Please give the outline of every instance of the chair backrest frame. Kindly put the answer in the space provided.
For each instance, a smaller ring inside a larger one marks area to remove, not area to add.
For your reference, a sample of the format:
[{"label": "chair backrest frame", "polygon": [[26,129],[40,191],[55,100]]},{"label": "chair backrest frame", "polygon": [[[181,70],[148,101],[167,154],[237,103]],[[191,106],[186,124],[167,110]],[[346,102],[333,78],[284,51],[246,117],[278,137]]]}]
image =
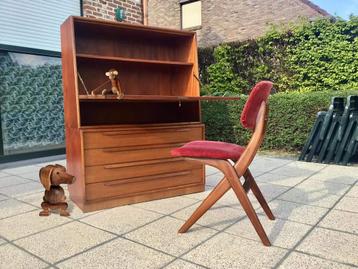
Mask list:
[{"label": "chair backrest frame", "polygon": [[269,107],[266,101],[262,101],[259,111],[256,118],[256,124],[251,138],[239,160],[235,165],[235,167],[239,177],[244,175],[244,174],[254,158],[263,141],[265,135],[267,124]]}]

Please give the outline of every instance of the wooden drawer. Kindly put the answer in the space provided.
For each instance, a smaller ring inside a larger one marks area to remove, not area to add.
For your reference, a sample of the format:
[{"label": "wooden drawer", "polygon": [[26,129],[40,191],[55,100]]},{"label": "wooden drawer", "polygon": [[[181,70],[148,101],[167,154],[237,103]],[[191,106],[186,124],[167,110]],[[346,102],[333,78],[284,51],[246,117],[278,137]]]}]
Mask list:
[{"label": "wooden drawer", "polygon": [[136,128],[132,130],[128,129],[124,130],[109,131],[91,132],[84,132],[83,134],[84,148],[87,149],[123,147],[143,145],[166,144],[180,142],[187,142],[189,141],[203,138],[203,127],[200,125],[196,126],[169,127],[156,128],[150,127]]},{"label": "wooden drawer", "polygon": [[89,149],[85,150],[85,166],[91,166],[109,164],[140,161],[162,159],[171,157],[170,150],[174,148],[179,147],[185,143],[172,143],[174,144],[150,145],[141,146],[123,147],[111,148],[93,149]]},{"label": "wooden drawer", "polygon": [[187,170],[176,172],[171,172],[159,175],[155,175],[126,180],[120,180],[105,182],[89,184],[86,185],[86,196],[87,200],[92,200],[125,196],[131,196],[158,191],[168,190],[172,188],[184,187],[202,184],[202,169],[198,169],[194,170]]},{"label": "wooden drawer", "polygon": [[127,163],[93,166],[85,167],[86,183],[91,183],[107,181],[115,180],[132,178],[150,175],[160,174],[167,173],[175,171],[180,171],[194,169],[198,169],[202,167],[202,165],[195,162],[187,161],[182,160],[182,158],[172,158],[168,159],[164,159],[145,161]]}]

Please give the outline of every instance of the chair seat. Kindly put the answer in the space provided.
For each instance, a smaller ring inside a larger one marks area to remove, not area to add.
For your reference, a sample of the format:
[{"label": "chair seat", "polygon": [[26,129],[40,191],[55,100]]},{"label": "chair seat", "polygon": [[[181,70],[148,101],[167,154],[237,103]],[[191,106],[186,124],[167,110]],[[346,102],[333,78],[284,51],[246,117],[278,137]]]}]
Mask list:
[{"label": "chair seat", "polygon": [[222,142],[212,141],[193,141],[186,144],[181,147],[174,149],[171,152],[172,156],[183,157],[201,158],[220,159],[230,159],[234,161],[238,160],[241,156],[245,149],[244,147],[235,144]]}]

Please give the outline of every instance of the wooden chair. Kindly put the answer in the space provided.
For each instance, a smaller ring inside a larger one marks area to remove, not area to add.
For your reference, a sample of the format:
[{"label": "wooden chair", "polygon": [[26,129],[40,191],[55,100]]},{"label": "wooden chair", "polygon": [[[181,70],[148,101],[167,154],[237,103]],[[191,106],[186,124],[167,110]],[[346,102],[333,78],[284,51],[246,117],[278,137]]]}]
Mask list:
[{"label": "wooden chair", "polygon": [[[172,155],[177,157],[181,156],[189,160],[194,160],[217,168],[223,172],[224,177],[195,211],[179,230],[179,233],[184,233],[208,210],[231,188],[232,188],[259,236],[262,242],[266,246],[271,246],[270,242],[249,199],[247,194],[250,189],[257,199],[270,220],[274,220],[275,218],[253,177],[249,169],[249,166],[254,158],[263,140],[265,132],[268,112],[268,108],[267,101],[272,87],[272,83],[268,81],[260,81],[252,90],[244,107],[241,117],[241,123],[244,128],[253,130],[253,134],[247,146],[245,147],[230,143],[210,141],[193,141],[171,151]],[[240,180],[241,176],[245,179],[243,185]],[[230,160],[235,162],[233,166]]]}]

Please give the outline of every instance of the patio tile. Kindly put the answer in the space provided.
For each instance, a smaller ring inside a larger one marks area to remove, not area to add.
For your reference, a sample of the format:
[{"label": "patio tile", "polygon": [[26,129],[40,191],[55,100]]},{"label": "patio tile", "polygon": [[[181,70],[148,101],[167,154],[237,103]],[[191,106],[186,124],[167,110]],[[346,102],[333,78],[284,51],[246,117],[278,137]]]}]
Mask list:
[{"label": "patio tile", "polygon": [[283,159],[279,158],[261,157],[260,158],[256,157],[255,158],[251,164],[250,166],[250,170],[255,171],[266,172],[277,168],[288,164],[289,163],[293,161],[291,160]]},{"label": "patio tile", "polygon": [[271,268],[285,255],[286,250],[274,247],[266,247],[261,244],[262,243],[234,236],[224,233],[220,233],[189,252],[183,258],[210,268]]},{"label": "patio tile", "polygon": [[113,235],[100,230],[78,222],[73,222],[68,224],[24,238],[14,241],[15,244],[20,246],[40,257],[52,263],[54,263],[58,261],[69,257],[97,245],[114,237]]},{"label": "patio tile", "polygon": [[180,259],[177,259],[172,263],[165,267],[163,268],[168,269],[204,269],[205,267],[200,266]]},{"label": "patio tile", "polygon": [[[65,194],[67,198],[68,208],[68,210],[70,214],[70,218],[75,219],[77,219],[92,215],[100,212],[101,211],[96,211],[85,213],[84,213],[69,199],[69,195],[67,190],[65,190]],[[39,208],[41,208],[41,204],[43,201],[44,192],[38,192],[36,193],[19,197],[17,197],[17,199],[33,205]],[[58,216],[58,212],[55,212],[51,214],[57,214]]]},{"label": "patio tile", "polygon": [[34,170],[38,170],[39,168],[37,166],[33,165],[30,165],[26,166],[22,166],[11,168],[7,168],[2,170],[2,172],[3,172],[13,175],[21,174],[29,172],[33,172]]},{"label": "patio tile", "polygon": [[30,211],[36,209],[36,208],[30,205],[11,199],[6,200],[0,201],[0,219]]},{"label": "patio tile", "polygon": [[308,269],[314,268],[315,269],[349,269],[353,268],[351,266],[347,266],[343,264],[327,260],[312,256],[297,252],[292,252],[284,261],[278,268],[283,269],[289,269],[293,268]]},{"label": "patio tile", "polygon": [[215,174],[211,174],[213,175],[206,176],[206,180],[205,184],[211,186],[215,187],[222,179],[224,175],[221,173],[217,173]]},{"label": "patio tile", "polygon": [[319,171],[327,165],[314,164],[310,163],[296,161],[292,162],[291,162],[284,166],[273,170],[269,172],[278,175],[284,175],[294,177],[300,177],[300,176],[304,177],[308,177]]},{"label": "patio tile", "polygon": [[316,192],[329,193],[338,195],[342,195],[346,192],[349,187],[349,185],[342,184],[330,182],[328,181],[320,181],[313,179],[309,178],[295,187],[299,188],[308,192]]},{"label": "patio tile", "polygon": [[266,173],[260,176],[256,177],[256,180],[259,182],[263,182],[275,184],[285,186],[290,187],[294,186],[303,181],[306,177],[307,176],[288,175],[277,173],[274,174],[270,172],[271,173]]},{"label": "patio tile", "polygon": [[340,196],[323,192],[309,192],[306,190],[299,188],[294,187],[294,188],[283,194],[284,195],[279,196],[279,199],[300,203],[308,205],[330,208],[340,199]]},{"label": "patio tile", "polygon": [[173,255],[178,256],[184,253],[199,244],[203,241],[211,236],[217,232],[209,228],[203,228],[197,225],[192,227],[193,228],[186,233],[182,234],[178,234],[178,230],[184,222],[170,217],[166,217],[147,225],[139,229],[125,235],[125,237],[138,242]]},{"label": "patio tile", "polygon": [[[267,216],[259,215],[260,222],[261,222],[272,245],[285,248],[291,248],[307,233],[311,226],[304,224],[293,222],[287,220],[277,219],[273,221],[268,219]],[[260,242],[261,241],[249,219],[245,218],[246,219],[241,220],[232,226],[225,230],[226,233],[235,235]]]},{"label": "patio tile", "polygon": [[16,268],[18,269],[22,268],[26,269],[31,268],[44,268],[48,266],[49,265],[45,263],[39,259],[14,246],[10,244],[0,245],[0,268],[5,269],[12,269]]},{"label": "patio tile", "polygon": [[10,175],[6,173],[5,173],[0,170],[0,178],[5,177]]},{"label": "patio tile", "polygon": [[[286,219],[310,225],[315,225],[329,209],[324,208],[306,205],[296,203],[282,200],[275,200],[271,202],[270,201],[269,205],[275,217],[281,218],[282,219]],[[264,210],[260,209],[260,213],[264,214]]]},{"label": "patio tile", "polygon": [[116,239],[104,244],[58,264],[56,265],[60,268],[131,268],[159,268],[174,259],[173,257],[132,242],[121,238]]},{"label": "patio tile", "polygon": [[133,206],[148,210],[151,210],[157,212],[161,214],[170,214],[183,208],[191,205],[197,202],[192,199],[186,198],[182,196],[177,197],[169,198],[157,200],[141,203],[135,204]]},{"label": "patio tile", "polygon": [[205,191],[191,194],[183,195],[183,197],[192,199],[197,200],[201,200],[205,199],[212,190],[214,187],[207,185],[205,187]]},{"label": "patio tile", "polygon": [[354,197],[344,196],[335,207],[334,209],[338,209],[358,213],[358,197]]},{"label": "patio tile", "polygon": [[345,167],[339,166],[329,165],[321,171],[311,177],[314,180],[344,184],[350,185],[354,184],[357,180],[358,179],[357,172],[358,168],[356,166],[355,168],[355,172],[350,170],[344,170]]},{"label": "patio tile", "polygon": [[351,190],[345,195],[347,196],[354,197],[358,198],[358,185],[354,185],[356,186],[353,186]]},{"label": "patio tile", "polygon": [[92,225],[99,228],[118,234],[123,234],[128,232],[134,229],[144,225],[163,216],[160,214],[131,206],[122,206],[106,210],[101,212],[81,219],[81,221]]},{"label": "patio tile", "polygon": [[348,232],[353,233],[358,235],[358,214],[354,213],[336,210],[332,210],[319,224],[319,226]]},{"label": "patio tile", "polygon": [[8,176],[10,175],[3,177],[0,178],[0,189],[6,187],[21,184],[27,183],[31,183],[33,181],[16,176]]},{"label": "patio tile", "polygon": [[329,230],[321,228],[315,228],[303,241],[296,249],[310,254],[316,255],[323,258],[333,260],[338,262],[342,262],[352,264],[358,266],[358,236],[353,235],[341,232]]},{"label": "patio tile", "polygon": [[208,165],[205,165],[205,169],[206,175],[207,176],[220,172],[221,171],[216,168]]},{"label": "patio tile", "polygon": [[0,231],[1,235],[9,240],[13,240],[41,231],[54,227],[67,222],[72,221],[67,218],[54,215],[49,217],[40,217],[39,214],[40,210],[37,211],[33,211],[23,214],[0,220]]},{"label": "patio tile", "polygon": [[9,196],[14,197],[18,197],[28,195],[33,193],[42,192],[44,191],[44,186],[43,188],[42,184],[28,180],[30,183],[15,185],[3,188],[0,189],[0,193],[3,193]]},{"label": "patio tile", "polygon": [[40,168],[48,165],[59,164],[65,167],[66,167],[66,159],[62,159],[60,160],[55,160],[48,162],[43,162],[35,164],[36,167],[40,167]]},{"label": "patio tile", "polygon": [[[274,198],[289,189],[289,187],[263,182],[257,182],[258,185],[264,196],[267,201]],[[236,195],[231,188],[217,203],[218,204],[237,208],[241,208],[241,205]],[[252,193],[251,191],[250,191],[248,196],[254,208],[259,208],[260,206],[256,198]],[[209,194],[212,190],[208,190],[208,191],[198,194],[193,197],[197,198],[201,198],[201,200],[205,199]]]},{"label": "patio tile", "polygon": [[17,175],[23,178],[32,180],[38,182],[40,182],[39,173],[39,169],[29,172],[19,174]]},{"label": "patio tile", "polygon": [[[241,218],[246,216],[245,212],[241,209],[233,208],[220,205],[214,205],[211,209],[206,212],[197,222],[197,224],[212,228],[217,230],[221,230],[232,224],[236,222]],[[198,206],[199,205],[195,205],[184,209],[172,215],[175,217],[181,219],[185,221],[188,219]]]},{"label": "patio tile", "polygon": [[[257,182],[257,184],[266,200],[271,200],[269,199],[275,198],[281,194],[289,189],[289,187],[287,186],[278,185],[264,182]],[[249,192],[249,194],[252,194],[252,192]]]},{"label": "patio tile", "polygon": [[[242,207],[236,195],[232,189],[231,189],[222,197],[220,198],[216,204],[219,205],[232,207],[236,209],[237,208],[241,210],[242,208]],[[249,198],[254,208],[256,208],[260,206],[257,200],[253,195],[249,194]]]}]

